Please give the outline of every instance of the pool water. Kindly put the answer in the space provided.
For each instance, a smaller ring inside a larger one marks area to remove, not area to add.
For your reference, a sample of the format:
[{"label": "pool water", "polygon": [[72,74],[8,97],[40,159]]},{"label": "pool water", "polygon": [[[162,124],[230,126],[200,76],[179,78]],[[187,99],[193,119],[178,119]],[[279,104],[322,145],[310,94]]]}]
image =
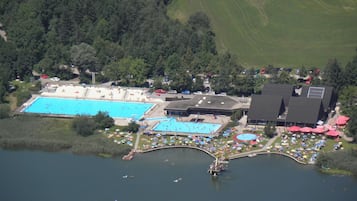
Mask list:
[{"label": "pool water", "polygon": [[35,101],[24,110],[24,112],[29,113],[51,114],[54,115],[67,115],[71,116],[80,115],[88,115],[92,116],[96,115],[99,111],[103,112],[107,112],[110,117],[115,118],[132,118],[136,120],[140,119],[148,110],[155,105],[151,103],[125,102],[114,101],[98,100],[79,99],[61,98],[38,97]]},{"label": "pool water", "polygon": [[256,140],[257,136],[254,134],[248,133],[244,133],[242,134],[236,135],[236,138],[241,141],[247,141]]},{"label": "pool water", "polygon": [[221,124],[206,123],[196,122],[185,122],[177,121],[173,118],[169,118],[169,119],[161,121],[153,128],[154,131],[167,132],[181,133],[194,134],[214,134],[221,126]]}]

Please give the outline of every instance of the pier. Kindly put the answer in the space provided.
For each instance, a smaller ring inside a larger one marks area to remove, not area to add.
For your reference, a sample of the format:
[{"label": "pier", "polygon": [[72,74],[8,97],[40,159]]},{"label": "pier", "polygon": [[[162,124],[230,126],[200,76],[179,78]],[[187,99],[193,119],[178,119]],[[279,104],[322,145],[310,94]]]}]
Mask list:
[{"label": "pier", "polygon": [[219,160],[217,157],[215,161],[213,161],[213,162],[210,166],[208,172],[210,174],[213,176],[218,176],[219,173],[225,170],[226,170],[227,167],[229,162],[224,160]]},{"label": "pier", "polygon": [[128,154],[123,156],[122,159],[125,160],[132,160],[135,154],[135,150],[131,150]]}]

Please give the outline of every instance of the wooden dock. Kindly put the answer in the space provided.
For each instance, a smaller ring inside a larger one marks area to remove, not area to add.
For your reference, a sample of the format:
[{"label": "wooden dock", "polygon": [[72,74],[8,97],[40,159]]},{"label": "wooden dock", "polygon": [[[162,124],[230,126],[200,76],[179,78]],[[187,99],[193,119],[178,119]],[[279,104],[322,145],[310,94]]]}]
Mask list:
[{"label": "wooden dock", "polygon": [[135,154],[135,150],[131,150],[128,154],[123,156],[122,159],[125,160],[132,160]]},{"label": "wooden dock", "polygon": [[212,175],[213,176],[218,176],[219,173],[225,170],[226,170],[227,167],[229,162],[225,160],[219,160],[217,157],[215,161],[213,161],[213,162],[210,166],[208,170],[208,173]]}]

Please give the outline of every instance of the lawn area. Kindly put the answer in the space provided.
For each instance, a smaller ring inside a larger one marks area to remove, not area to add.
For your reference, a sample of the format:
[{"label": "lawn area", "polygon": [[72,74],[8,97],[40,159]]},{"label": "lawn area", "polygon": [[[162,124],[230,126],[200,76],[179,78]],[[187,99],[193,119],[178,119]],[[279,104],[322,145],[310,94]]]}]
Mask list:
[{"label": "lawn area", "polygon": [[173,0],[168,9],[168,15],[173,18],[185,23],[190,15],[198,11],[203,11],[209,16],[213,30],[216,34],[216,44],[220,52],[228,50],[238,56],[240,62],[245,66],[262,66],[270,64],[277,66],[299,67],[303,65],[307,66],[324,67],[329,59],[333,58],[337,58],[343,66],[353,58],[357,44],[357,28],[356,24],[357,18],[357,1],[345,0],[238,0],[226,0],[222,1],[212,0]]},{"label": "lawn area", "polygon": [[[340,150],[349,150],[352,148],[356,148],[357,144],[350,143],[342,139],[337,140],[330,138],[323,136],[325,135],[305,134],[290,134],[284,133],[280,138],[279,136],[272,145],[272,149],[275,151],[279,151],[288,154],[297,158],[299,158],[294,155],[298,152],[300,152],[302,156],[307,156],[305,157],[301,157],[299,160],[306,163],[309,163],[312,156],[317,153],[327,153],[336,152],[333,146],[339,143],[342,145]],[[323,140],[325,145],[320,148],[322,149],[315,149],[317,144]]]},{"label": "lawn area", "polygon": [[165,147],[172,146],[187,146],[200,148],[205,150],[209,152],[217,157],[223,157],[228,158],[234,155],[248,151],[252,151],[260,149],[268,142],[268,139],[262,135],[261,136],[262,130],[257,130],[253,132],[249,130],[250,133],[254,133],[258,135],[259,141],[256,145],[251,145],[247,142],[237,143],[233,140],[233,138],[237,132],[233,130],[232,132],[227,135],[221,134],[216,137],[207,137],[190,135],[186,136],[176,136],[164,135],[155,133],[148,135],[141,135],[138,148],[143,151],[149,150],[155,148]]},{"label": "lawn area", "polygon": [[71,127],[72,123],[72,119],[49,118],[45,118],[33,116],[15,116],[17,117],[6,119],[0,119],[0,126],[1,130],[0,135],[0,147],[11,149],[34,149],[50,151],[60,151],[67,150],[74,153],[85,154],[97,154],[95,155],[103,154],[115,156],[118,155],[123,155],[129,152],[130,147],[125,145],[119,145],[107,138],[107,134],[102,133],[95,134],[87,137],[83,137],[75,133],[75,132]]}]

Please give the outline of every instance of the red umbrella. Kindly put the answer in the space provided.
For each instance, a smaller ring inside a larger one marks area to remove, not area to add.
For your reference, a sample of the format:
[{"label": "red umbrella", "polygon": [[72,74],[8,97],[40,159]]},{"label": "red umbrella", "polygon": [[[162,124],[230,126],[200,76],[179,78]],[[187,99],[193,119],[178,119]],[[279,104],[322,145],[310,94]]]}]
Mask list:
[{"label": "red umbrella", "polygon": [[337,118],[340,119],[347,121],[351,118],[350,117],[342,115]]},{"label": "red umbrella", "polygon": [[301,128],[298,126],[292,126],[288,128],[288,131],[293,132],[299,132]]},{"label": "red umbrella", "polygon": [[325,131],[324,127],[318,127],[314,128],[310,131],[317,134],[321,134],[325,132],[326,130]]},{"label": "red umbrella", "polygon": [[299,130],[304,133],[308,133],[312,132],[312,128],[310,127],[304,127]]},{"label": "red umbrella", "polygon": [[336,121],[336,124],[339,125],[345,125],[350,118],[346,116],[342,116],[344,115],[340,116],[339,116]]},{"label": "red umbrella", "polygon": [[328,136],[335,137],[339,136],[340,132],[339,134],[339,131],[334,130],[330,130],[325,134]]}]

